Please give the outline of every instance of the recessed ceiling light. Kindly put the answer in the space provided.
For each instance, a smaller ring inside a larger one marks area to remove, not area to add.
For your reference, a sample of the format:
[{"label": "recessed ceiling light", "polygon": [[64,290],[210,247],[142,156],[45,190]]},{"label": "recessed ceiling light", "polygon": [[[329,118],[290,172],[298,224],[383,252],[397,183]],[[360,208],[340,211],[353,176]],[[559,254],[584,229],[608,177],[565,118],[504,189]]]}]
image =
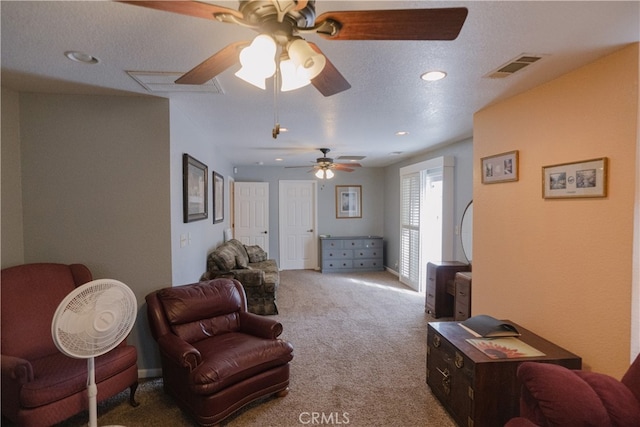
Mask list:
[{"label": "recessed ceiling light", "polygon": [[99,62],[99,59],[95,57],[85,53],[77,51],[65,51],[65,56],[69,59],[73,61],[88,64],[95,64]]},{"label": "recessed ceiling light", "polygon": [[442,71],[430,71],[421,75],[421,79],[425,80],[426,81],[435,81],[440,80],[446,77],[446,73]]},{"label": "recessed ceiling light", "polygon": [[274,160],[279,162],[284,160],[281,158],[275,158]]},{"label": "recessed ceiling light", "polygon": [[397,136],[405,136],[409,134],[409,132],[407,131],[398,131],[394,134]]}]

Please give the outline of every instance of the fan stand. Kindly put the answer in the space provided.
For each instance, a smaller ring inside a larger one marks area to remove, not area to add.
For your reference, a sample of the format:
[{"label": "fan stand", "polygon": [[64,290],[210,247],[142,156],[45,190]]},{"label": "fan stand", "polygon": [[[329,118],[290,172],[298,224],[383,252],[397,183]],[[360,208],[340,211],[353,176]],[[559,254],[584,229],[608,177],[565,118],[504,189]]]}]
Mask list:
[{"label": "fan stand", "polygon": [[97,427],[97,386],[95,382],[95,358],[91,357],[87,359],[88,370],[88,374],[87,389],[89,400],[89,427]]},{"label": "fan stand", "polygon": [[[97,418],[97,386],[95,380],[95,357],[91,357],[87,359],[88,373],[87,390],[89,401],[89,420],[88,427],[98,427]],[[103,427],[126,427],[121,425],[109,425]]]}]

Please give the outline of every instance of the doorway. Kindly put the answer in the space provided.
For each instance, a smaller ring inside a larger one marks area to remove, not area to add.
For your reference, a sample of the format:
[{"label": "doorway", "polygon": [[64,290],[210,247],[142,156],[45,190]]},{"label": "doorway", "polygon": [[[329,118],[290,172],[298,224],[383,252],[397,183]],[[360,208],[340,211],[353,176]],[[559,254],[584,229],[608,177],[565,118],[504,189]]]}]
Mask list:
[{"label": "doorway", "polygon": [[269,183],[265,182],[235,182],[234,187],[234,237],[245,245],[259,245],[265,252],[269,253]]},{"label": "doorway", "polygon": [[317,181],[284,180],[279,182],[279,228],[280,266],[281,270],[304,269],[314,269],[318,268],[317,217]]},{"label": "doorway", "polygon": [[454,161],[452,157],[442,157],[401,168],[400,173],[401,211],[399,269],[399,281],[424,294],[426,287],[426,266],[428,262],[448,260],[453,260],[453,244],[452,240],[454,223],[453,214],[453,171]]}]

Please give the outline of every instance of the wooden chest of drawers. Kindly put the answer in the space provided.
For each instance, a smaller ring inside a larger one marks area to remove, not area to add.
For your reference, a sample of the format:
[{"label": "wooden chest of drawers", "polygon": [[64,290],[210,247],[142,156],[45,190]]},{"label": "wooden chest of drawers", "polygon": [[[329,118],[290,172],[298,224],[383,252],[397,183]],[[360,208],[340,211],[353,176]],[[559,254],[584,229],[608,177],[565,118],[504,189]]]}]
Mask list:
[{"label": "wooden chest of drawers", "polygon": [[472,289],[471,285],[472,281],[472,272],[459,272],[455,274],[454,285],[455,292],[454,299],[454,320],[461,321],[465,320],[471,316],[471,295]]},{"label": "wooden chest of drawers", "polygon": [[[469,270],[469,265],[461,262],[453,261],[444,261],[440,262],[429,262],[427,265],[427,276],[425,302],[425,312],[429,313],[437,318],[442,317],[453,317],[454,311],[454,288],[453,281],[457,272]],[[449,292],[446,290],[449,286]]]},{"label": "wooden chest of drawers", "polygon": [[517,380],[516,373],[518,365],[524,361],[535,361],[558,364],[573,369],[581,369],[581,358],[512,322],[521,334],[520,340],[541,352],[544,356],[535,357],[500,359],[491,359],[467,341],[474,336],[454,321],[447,322],[432,322],[428,323],[427,348],[427,385],[460,427],[470,427],[503,426],[509,419],[519,415],[520,385]]},{"label": "wooden chest of drawers", "polygon": [[378,236],[342,236],[338,237],[320,237],[321,273],[332,272],[378,271],[384,270],[383,261],[383,238]]}]

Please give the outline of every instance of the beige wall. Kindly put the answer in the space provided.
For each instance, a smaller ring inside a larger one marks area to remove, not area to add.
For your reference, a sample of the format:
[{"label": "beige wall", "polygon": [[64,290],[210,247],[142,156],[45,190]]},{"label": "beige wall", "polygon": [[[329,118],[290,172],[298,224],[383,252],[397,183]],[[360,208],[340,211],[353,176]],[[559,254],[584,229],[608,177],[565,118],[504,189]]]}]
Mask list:
[{"label": "beige wall", "polygon": [[[143,371],[160,367],[156,346],[148,331],[144,298],[151,291],[171,284],[171,225],[169,185],[169,105],[166,99],[142,97],[63,95],[21,93],[19,103],[19,117],[20,137],[19,149],[22,160],[24,262],[84,263],[91,269],[94,278],[110,278],[122,281],[134,290],[138,303],[138,318],[128,341],[138,347],[138,366]],[[3,104],[2,116],[4,128],[6,111]]]},{"label": "beige wall", "polygon": [[1,147],[1,224],[0,228],[1,242],[1,267],[4,268],[24,263],[23,220],[22,198],[20,138],[19,119],[19,96],[17,92],[2,88],[1,97],[2,106]]},{"label": "beige wall", "polygon": [[[581,356],[586,368],[620,377],[628,367],[631,340],[632,255],[636,182],[636,159],[638,107],[638,44],[635,44],[544,85],[478,112],[474,120],[474,251],[473,314],[485,314],[510,319]],[[541,166],[589,159],[609,157],[609,192],[607,198],[546,200],[541,197]],[[479,165],[481,157],[519,149],[520,161],[520,177],[518,182],[482,185]]]}]

